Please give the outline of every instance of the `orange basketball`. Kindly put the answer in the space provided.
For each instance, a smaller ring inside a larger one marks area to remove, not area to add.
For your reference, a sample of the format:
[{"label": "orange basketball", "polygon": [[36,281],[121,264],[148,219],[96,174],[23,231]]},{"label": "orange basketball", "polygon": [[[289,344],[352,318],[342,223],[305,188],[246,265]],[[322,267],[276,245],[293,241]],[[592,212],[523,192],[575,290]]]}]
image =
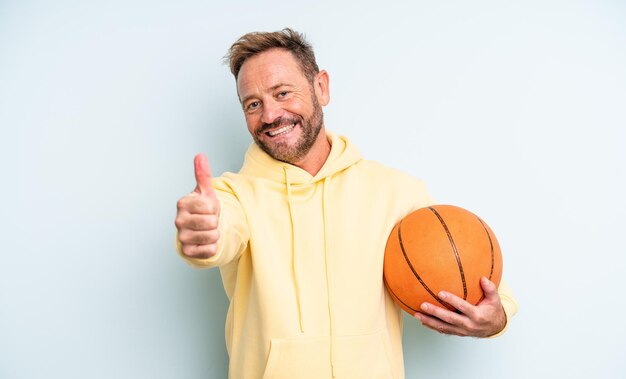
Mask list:
[{"label": "orange basketball", "polygon": [[494,234],[488,225],[476,215],[460,207],[449,205],[436,205],[416,210],[403,218],[393,229],[387,242],[384,259],[384,282],[390,295],[406,312],[413,314],[419,310],[424,301],[452,308],[439,300],[437,294],[443,290],[453,293],[474,305],[478,304],[483,298],[483,292],[479,281],[483,275],[499,286],[502,273],[502,259],[500,247]]}]

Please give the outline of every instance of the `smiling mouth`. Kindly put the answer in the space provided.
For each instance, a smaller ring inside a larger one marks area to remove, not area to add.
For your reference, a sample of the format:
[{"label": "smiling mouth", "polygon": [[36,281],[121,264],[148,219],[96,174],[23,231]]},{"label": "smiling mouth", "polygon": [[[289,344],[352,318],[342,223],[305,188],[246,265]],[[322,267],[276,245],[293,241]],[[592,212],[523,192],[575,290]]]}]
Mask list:
[{"label": "smiling mouth", "polygon": [[293,123],[280,127],[281,128],[271,130],[266,132],[265,134],[271,137],[274,137],[285,134],[289,132],[294,129],[297,123],[293,121]]}]

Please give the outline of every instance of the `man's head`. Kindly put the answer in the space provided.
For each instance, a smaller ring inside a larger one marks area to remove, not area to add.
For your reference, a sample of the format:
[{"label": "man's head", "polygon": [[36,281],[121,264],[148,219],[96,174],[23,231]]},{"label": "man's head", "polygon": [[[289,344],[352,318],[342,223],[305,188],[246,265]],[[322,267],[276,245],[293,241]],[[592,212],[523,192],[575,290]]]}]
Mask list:
[{"label": "man's head", "polygon": [[243,36],[231,47],[227,56],[232,71],[237,83],[237,91],[242,105],[248,128],[255,141],[263,150],[276,159],[300,166],[306,165],[313,158],[317,159],[327,143],[325,133],[320,133],[323,129],[323,116],[321,107],[329,102],[328,83],[328,74],[318,69],[311,46],[304,39],[302,35],[289,29],[285,29],[279,32],[267,33],[250,33]]}]

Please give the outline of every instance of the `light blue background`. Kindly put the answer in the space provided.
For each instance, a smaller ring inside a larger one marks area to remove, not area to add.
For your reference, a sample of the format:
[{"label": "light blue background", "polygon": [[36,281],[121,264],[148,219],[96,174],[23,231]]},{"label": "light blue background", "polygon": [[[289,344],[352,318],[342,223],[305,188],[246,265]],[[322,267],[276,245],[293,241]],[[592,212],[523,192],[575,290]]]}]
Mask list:
[{"label": "light blue background", "polygon": [[224,323],[227,304],[218,271],[193,271],[173,251],[175,201],[194,188],[192,158],[197,151],[207,153],[215,173],[239,169],[249,138],[236,97],[233,78],[220,60],[232,42],[245,32],[290,26],[307,34],[331,80],[331,103],[325,110],[327,128],[349,136],[365,156],[423,178],[439,202],[461,205],[480,214],[494,229],[504,250],[505,276],[522,306],[506,335],[493,341],[439,336],[406,317],[404,338],[407,378],[621,378],[625,372],[626,251],[624,244],[626,209],[626,6],[621,1],[353,1],[337,2],[219,1],[56,1],[0,0],[0,378],[226,378]]}]

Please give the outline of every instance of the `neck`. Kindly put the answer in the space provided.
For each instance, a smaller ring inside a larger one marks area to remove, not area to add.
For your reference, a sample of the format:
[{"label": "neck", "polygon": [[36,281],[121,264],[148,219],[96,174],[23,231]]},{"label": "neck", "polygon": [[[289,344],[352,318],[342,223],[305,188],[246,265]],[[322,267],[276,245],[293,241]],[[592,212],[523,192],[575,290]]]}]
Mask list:
[{"label": "neck", "polygon": [[295,162],[294,165],[308,172],[310,175],[315,176],[320,170],[326,161],[331,151],[331,145],[328,139],[324,128],[322,128],[319,133],[315,143],[305,157],[298,162]]}]

